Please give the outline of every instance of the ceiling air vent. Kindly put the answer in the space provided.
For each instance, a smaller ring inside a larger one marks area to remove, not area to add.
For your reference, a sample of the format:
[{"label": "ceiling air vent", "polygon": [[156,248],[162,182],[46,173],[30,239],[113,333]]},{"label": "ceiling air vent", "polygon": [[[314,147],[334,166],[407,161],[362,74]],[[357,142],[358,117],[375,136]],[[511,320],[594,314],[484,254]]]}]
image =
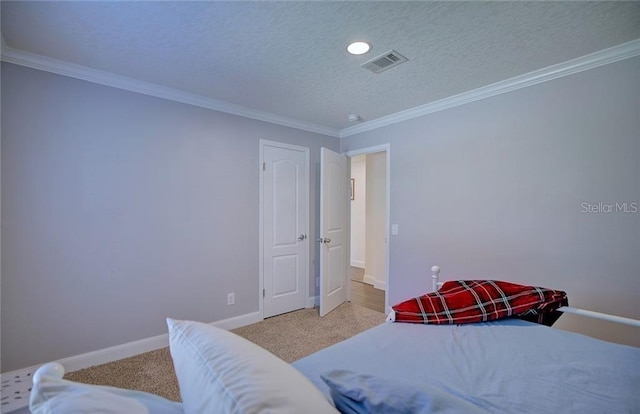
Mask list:
[{"label": "ceiling air vent", "polygon": [[379,73],[389,69],[409,60],[394,50],[392,50],[382,55],[362,64],[361,67],[362,67],[371,71],[374,73]]}]

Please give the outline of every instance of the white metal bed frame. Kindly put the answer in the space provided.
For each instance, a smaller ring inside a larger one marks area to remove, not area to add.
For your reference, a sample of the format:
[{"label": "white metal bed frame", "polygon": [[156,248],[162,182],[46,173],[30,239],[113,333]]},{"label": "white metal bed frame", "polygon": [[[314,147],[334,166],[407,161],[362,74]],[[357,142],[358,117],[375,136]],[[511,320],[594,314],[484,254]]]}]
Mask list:
[{"label": "white metal bed frame", "polygon": [[[608,321],[639,327],[640,327],[640,320],[597,312],[565,306],[558,308],[558,310],[565,313],[569,313]],[[432,274],[432,287],[434,292],[438,290],[442,286],[443,282],[439,282],[440,266],[434,266],[431,268]]]}]

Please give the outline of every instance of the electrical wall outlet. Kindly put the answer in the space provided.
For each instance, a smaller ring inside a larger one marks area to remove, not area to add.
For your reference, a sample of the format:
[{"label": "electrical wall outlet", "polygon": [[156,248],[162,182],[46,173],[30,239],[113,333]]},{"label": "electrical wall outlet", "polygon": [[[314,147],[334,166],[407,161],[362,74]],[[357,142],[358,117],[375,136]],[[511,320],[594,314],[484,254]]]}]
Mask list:
[{"label": "electrical wall outlet", "polygon": [[233,293],[228,293],[227,296],[227,305],[234,305],[235,301],[235,294]]}]

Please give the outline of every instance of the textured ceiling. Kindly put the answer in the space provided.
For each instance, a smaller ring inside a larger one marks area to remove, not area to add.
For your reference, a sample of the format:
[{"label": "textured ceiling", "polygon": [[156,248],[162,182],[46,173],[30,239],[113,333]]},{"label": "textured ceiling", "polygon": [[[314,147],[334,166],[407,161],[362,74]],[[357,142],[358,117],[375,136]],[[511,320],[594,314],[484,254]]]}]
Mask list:
[{"label": "textured ceiling", "polygon": [[[364,121],[369,121],[640,38],[640,2],[367,2],[323,2],[309,1],[287,2],[1,2],[1,30],[8,47],[176,89],[284,117],[337,129],[349,128],[348,113],[359,113]],[[393,48],[408,58],[408,62],[378,75],[360,68],[360,64]],[[364,56],[350,56],[345,51],[346,44],[356,38],[373,43],[373,50]]]}]

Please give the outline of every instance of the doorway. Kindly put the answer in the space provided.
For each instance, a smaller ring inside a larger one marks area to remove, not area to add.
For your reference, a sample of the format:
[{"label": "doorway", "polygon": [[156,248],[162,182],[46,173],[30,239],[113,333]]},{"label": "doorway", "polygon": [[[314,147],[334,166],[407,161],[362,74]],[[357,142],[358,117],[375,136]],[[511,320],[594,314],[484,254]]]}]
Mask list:
[{"label": "doorway", "polygon": [[308,261],[309,251],[308,229],[309,225],[309,148],[262,140],[260,144],[260,249],[259,256],[261,260],[259,267],[260,277],[260,310],[264,318],[300,309],[306,307],[308,293],[309,271]]},{"label": "doorway", "polygon": [[351,232],[350,257],[351,301],[374,310],[385,312],[388,305],[388,240],[389,218],[389,185],[390,181],[389,166],[389,144],[381,146],[368,148],[347,153],[350,160],[350,179],[352,190],[351,198],[350,225]]}]

